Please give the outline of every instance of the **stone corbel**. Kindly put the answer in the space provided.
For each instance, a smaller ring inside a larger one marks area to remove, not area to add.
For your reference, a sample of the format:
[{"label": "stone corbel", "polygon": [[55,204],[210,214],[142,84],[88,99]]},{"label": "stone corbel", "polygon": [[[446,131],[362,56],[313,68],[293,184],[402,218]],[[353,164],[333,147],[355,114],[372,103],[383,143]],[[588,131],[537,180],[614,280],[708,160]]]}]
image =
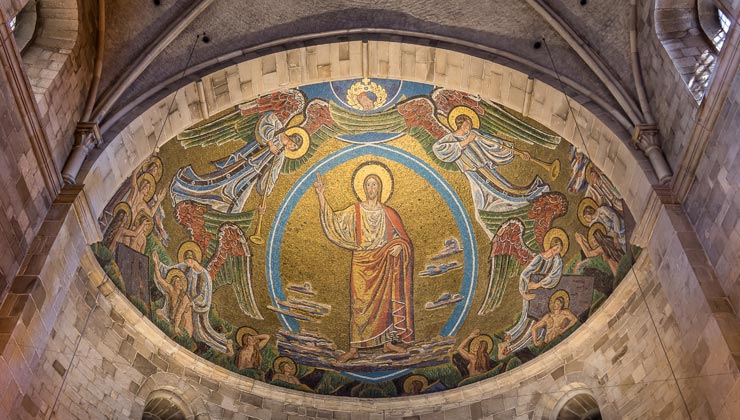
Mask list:
[{"label": "stone corbel", "polygon": [[661,149],[658,134],[658,129],[656,125],[652,124],[639,124],[635,126],[632,138],[635,144],[647,157],[651,164],[660,184],[666,184],[673,176],[672,171]]},{"label": "stone corbel", "polygon": [[98,124],[93,122],[78,122],[75,132],[75,143],[62,171],[62,175],[63,179],[67,185],[71,185],[75,184],[77,176],[84,161],[91,149],[99,145],[101,141],[101,136]]}]

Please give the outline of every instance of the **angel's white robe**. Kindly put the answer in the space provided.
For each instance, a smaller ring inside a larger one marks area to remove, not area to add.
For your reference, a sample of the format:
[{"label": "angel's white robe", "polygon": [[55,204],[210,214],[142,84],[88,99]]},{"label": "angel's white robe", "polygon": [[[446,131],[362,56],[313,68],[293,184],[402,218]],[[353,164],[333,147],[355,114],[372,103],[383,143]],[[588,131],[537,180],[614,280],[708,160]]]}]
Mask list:
[{"label": "angel's white robe", "polygon": [[278,134],[283,126],[273,112],[266,112],[259,121],[257,128],[257,136],[263,143],[270,142],[280,151],[276,156],[265,146],[254,140],[229,156],[226,160],[216,163],[217,170],[205,175],[197,175],[190,165],[180,169],[172,181],[170,191],[174,206],[185,200],[192,200],[209,206],[215,210],[225,213],[241,212],[253,189],[256,188],[259,195],[270,194],[280,174],[285,158],[285,151]]},{"label": "angel's white robe", "polygon": [[562,275],[563,266],[562,259],[560,254],[556,254],[549,258],[545,258],[540,254],[535,256],[523,270],[520,276],[520,281],[519,290],[522,295],[528,293],[528,288],[532,275],[540,275],[544,276],[539,281],[541,287],[548,288],[554,288],[559,282]]},{"label": "angel's white robe", "polygon": [[[208,271],[203,268],[200,272],[184,263],[181,263],[170,266],[160,263],[158,268],[163,277],[166,277],[168,271],[172,269],[178,269],[184,272],[187,280],[187,286],[186,293],[190,298],[192,303],[193,329],[193,338],[197,341],[203,342],[210,347],[223,353],[228,353],[227,342],[225,336],[217,332],[210,324],[209,315],[211,307],[212,291],[212,282]],[[157,284],[158,289],[164,294],[164,290]],[[167,314],[167,308],[163,306],[163,312]]]},{"label": "angel's white robe", "polygon": [[[476,210],[476,218],[491,239],[495,232],[490,232],[480,216],[479,211],[494,212],[504,212],[518,209],[526,206],[529,202],[543,193],[550,190],[549,186],[538,176],[526,187],[515,186],[497,172],[497,168],[514,161],[513,144],[497,138],[485,136],[478,132],[473,130],[465,136],[458,137],[451,133],[440,139],[433,146],[433,151],[437,158],[445,162],[454,162],[465,175],[469,181]],[[477,137],[465,147],[460,146],[460,142],[472,135]]]}]

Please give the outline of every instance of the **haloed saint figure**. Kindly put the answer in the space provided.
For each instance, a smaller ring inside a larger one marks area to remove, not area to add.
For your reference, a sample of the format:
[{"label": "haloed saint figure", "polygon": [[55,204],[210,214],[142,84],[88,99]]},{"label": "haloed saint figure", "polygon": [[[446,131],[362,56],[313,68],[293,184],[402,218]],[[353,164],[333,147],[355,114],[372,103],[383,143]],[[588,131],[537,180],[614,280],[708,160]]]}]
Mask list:
[{"label": "haloed saint figure", "polygon": [[[350,349],[337,360],[341,363],[360,358],[359,350],[382,347],[383,352],[401,353],[406,351],[402,345],[412,343],[414,339],[413,291],[413,248],[398,212],[384,204],[388,199],[392,190],[392,177],[385,165],[374,163],[363,165],[356,170],[353,185],[360,201],[343,210],[334,211],[325,199],[325,186],[320,174],[314,186],[318,195],[320,210],[320,221],[324,232],[330,241],[341,248],[352,250],[350,278]],[[385,186],[383,177],[390,185]]]}]

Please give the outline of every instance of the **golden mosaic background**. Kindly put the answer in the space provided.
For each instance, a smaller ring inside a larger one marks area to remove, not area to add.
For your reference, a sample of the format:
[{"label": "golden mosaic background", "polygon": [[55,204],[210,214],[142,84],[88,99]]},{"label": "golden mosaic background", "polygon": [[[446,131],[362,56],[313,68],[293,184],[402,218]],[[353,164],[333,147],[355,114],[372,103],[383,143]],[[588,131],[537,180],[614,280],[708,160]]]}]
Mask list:
[{"label": "golden mosaic background", "polygon": [[[487,292],[491,267],[491,241],[477,219],[469,180],[461,171],[444,166],[430,154],[428,147],[407,128],[392,139],[378,142],[403,150],[424,161],[451,185],[465,208],[472,225],[477,245],[477,281],[473,300],[461,326],[452,337],[454,343],[445,346],[448,362],[421,366],[387,381],[361,380],[339,367],[293,361],[298,368],[294,378],[281,376],[273,362],[283,353],[276,340],[277,331],[285,328],[267,307],[274,304],[268,291],[265,268],[266,246],[250,243],[252,294],[263,319],[254,319],[240,310],[233,287],[221,287],[214,291],[208,316],[216,331],[233,342],[233,352],[218,351],[194,337],[172,332],[171,323],[156,314],[163,305],[162,294],[155,285],[152,252],[167,255],[174,265],[181,244],[193,240],[192,233],[178,219],[170,189],[181,168],[191,166],[195,174],[207,174],[218,170],[215,162],[230,156],[254,139],[254,131],[241,131],[234,125],[236,134],[242,137],[216,144],[190,146],[180,138],[172,139],[160,148],[158,156],[164,164],[156,192],[167,191],[153,220],[160,225],[147,238],[147,247],[141,254],[149,260],[149,302],[136,302],[137,291],[129,290],[127,279],[123,278],[115,244],[98,244],[95,249],[101,264],[139,308],[176,341],[203,357],[245,375],[303,391],[353,396],[386,397],[419,392],[433,392],[489,377],[515,367],[553,346],[572,332],[573,328],[545,347],[532,345],[503,359],[490,348],[492,369],[476,378],[464,369],[468,362],[461,359],[457,346],[476,328],[492,338],[494,345],[500,343],[504,334],[521,316],[523,299],[514,279],[508,282],[500,306],[490,313],[477,315]],[[413,282],[416,341],[431,340],[441,332],[455,305],[427,311],[424,306],[444,293],[459,293],[464,269],[452,270],[435,277],[419,277],[420,273],[449,238],[462,239],[452,213],[438,191],[417,173],[400,163],[378,156],[360,156],[322,174],[326,185],[326,198],[334,210],[343,209],[357,202],[352,190],[352,173],[363,161],[376,160],[387,165],[395,178],[394,194],[386,204],[398,212],[413,243],[414,251],[414,277]],[[349,348],[350,300],[349,280],[352,252],[338,248],[327,239],[319,222],[319,205],[314,189],[310,188],[298,201],[285,227],[279,264],[283,287],[310,280],[316,293],[315,300],[332,306],[329,314],[310,326],[308,331],[331,341],[340,352]],[[562,171],[553,181],[545,169],[519,158],[495,169],[513,185],[526,185],[537,175],[565,198],[568,206],[566,214],[552,220],[552,227],[562,228],[569,234],[570,246],[563,258],[564,274],[573,274],[573,265],[586,257],[576,240],[576,232],[587,236],[589,229],[578,220],[578,205],[585,196],[585,191],[571,192],[567,188],[575,175],[570,166],[575,151],[567,142],[558,140],[559,144],[551,150],[536,144],[516,143],[516,147],[543,161],[560,161]],[[299,168],[281,172],[265,202],[262,236],[268,238],[278,209],[290,189],[315,164],[352,144],[337,136],[319,132],[325,139],[317,141],[311,132],[312,147]],[[306,128],[312,117],[306,110],[312,101],[330,104],[334,120],[340,111],[356,116],[357,121],[394,110],[411,100],[401,94],[383,109],[360,111],[341,110],[340,98],[332,95],[316,96],[331,89],[326,86],[302,91],[304,106],[284,122],[285,128],[299,120]],[[243,326],[270,336],[269,343],[261,350],[261,365],[248,369],[238,369],[240,343],[236,342],[237,331]],[[594,311],[617,283],[614,275],[603,270],[607,265],[593,260],[593,267],[601,267],[603,274],[596,277],[600,290],[595,288],[590,309],[578,321],[578,325]],[[131,201],[130,180],[116,194],[101,218],[101,226],[111,234],[113,210],[118,203]],[[411,93],[427,92],[424,99],[436,107],[434,114],[444,120],[445,106],[435,95],[439,88],[415,84]],[[194,128],[218,123],[219,119],[240,118],[237,114],[256,105],[251,103],[225,113]],[[243,206],[243,211],[255,211],[264,198],[254,189]],[[546,129],[508,110],[503,110],[534,131]],[[412,375],[421,375],[427,381],[422,390],[412,389]],[[455,106],[475,106],[468,98],[482,104],[480,99],[460,93],[465,101]],[[400,81],[378,81],[378,85],[391,89]],[[252,235],[256,227],[253,219],[245,237]],[[463,264],[463,254],[452,258]],[[630,215],[622,213],[625,222],[629,225]],[[355,134],[363,132],[361,125],[355,127]],[[280,113],[281,108],[273,108],[269,112]],[[257,112],[261,119],[267,112]],[[501,133],[487,132],[495,137]]]}]

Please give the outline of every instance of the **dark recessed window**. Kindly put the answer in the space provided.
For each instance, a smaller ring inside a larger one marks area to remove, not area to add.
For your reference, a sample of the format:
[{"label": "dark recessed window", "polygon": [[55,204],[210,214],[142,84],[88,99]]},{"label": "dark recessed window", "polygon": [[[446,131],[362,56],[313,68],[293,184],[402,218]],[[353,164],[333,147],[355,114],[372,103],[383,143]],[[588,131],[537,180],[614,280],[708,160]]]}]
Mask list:
[{"label": "dark recessed window", "polygon": [[598,404],[591,394],[577,394],[568,400],[558,413],[557,420],[600,420],[602,419]]},{"label": "dark recessed window", "polygon": [[178,404],[167,398],[158,397],[152,399],[147,402],[142,416],[142,420],[185,420],[187,416],[185,414]]}]

